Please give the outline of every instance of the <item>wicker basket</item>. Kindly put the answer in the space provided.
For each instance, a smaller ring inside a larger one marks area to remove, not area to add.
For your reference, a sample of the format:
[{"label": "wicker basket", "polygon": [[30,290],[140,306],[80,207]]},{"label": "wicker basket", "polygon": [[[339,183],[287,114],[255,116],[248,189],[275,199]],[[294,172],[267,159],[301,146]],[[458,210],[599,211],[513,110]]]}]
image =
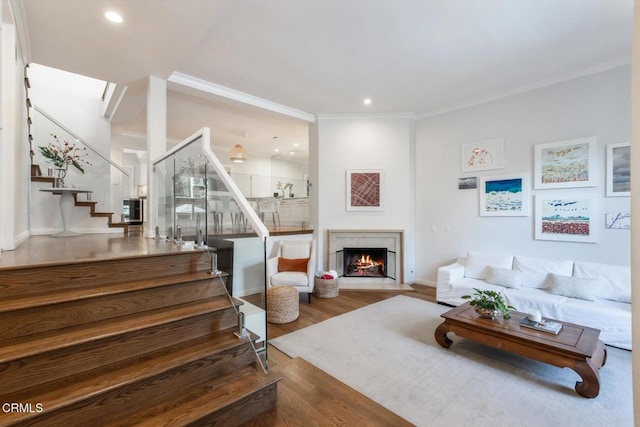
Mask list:
[{"label": "wicker basket", "polygon": [[270,287],[267,291],[267,321],[271,323],[277,323],[279,324],[292,322],[298,318],[299,314],[299,293],[293,286],[279,286],[277,287]]},{"label": "wicker basket", "polygon": [[314,286],[314,293],[316,297],[321,298],[333,298],[339,295],[338,279],[322,279],[316,276]]}]

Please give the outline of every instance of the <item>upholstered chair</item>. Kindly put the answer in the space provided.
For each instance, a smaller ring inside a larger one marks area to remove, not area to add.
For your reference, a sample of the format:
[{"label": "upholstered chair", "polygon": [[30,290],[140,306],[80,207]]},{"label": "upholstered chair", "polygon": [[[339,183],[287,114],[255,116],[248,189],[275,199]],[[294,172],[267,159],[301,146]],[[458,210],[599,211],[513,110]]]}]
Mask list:
[{"label": "upholstered chair", "polygon": [[311,302],[311,295],[313,292],[314,286],[315,266],[316,262],[315,255],[315,243],[313,240],[307,241],[287,240],[289,241],[280,241],[278,245],[276,256],[267,260],[267,280],[268,286],[294,286],[299,293],[308,293],[308,302]]}]

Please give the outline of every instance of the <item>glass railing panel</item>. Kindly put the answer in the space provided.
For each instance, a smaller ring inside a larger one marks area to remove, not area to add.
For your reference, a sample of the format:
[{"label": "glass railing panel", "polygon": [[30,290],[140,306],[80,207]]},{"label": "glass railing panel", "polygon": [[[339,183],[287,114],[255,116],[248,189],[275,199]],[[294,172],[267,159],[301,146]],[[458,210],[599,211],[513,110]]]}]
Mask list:
[{"label": "glass railing panel", "polygon": [[174,159],[170,157],[159,162],[153,166],[154,184],[154,190],[153,197],[154,203],[157,208],[156,213],[156,219],[155,223],[158,230],[158,234],[162,236],[167,237],[169,233],[169,229],[173,230],[175,224],[173,223],[175,207],[173,193],[173,167]]},{"label": "glass railing panel", "polygon": [[113,222],[119,222],[123,217],[123,199],[127,198],[129,193],[125,196],[125,189],[130,190],[127,183],[131,183],[131,178],[125,170],[97,150],[83,139],[47,113],[35,106],[33,117],[34,156],[33,163],[39,165],[42,176],[54,178],[53,185],[69,188],[75,188],[92,191],[90,193],[77,195],[81,201],[86,198],[96,203],[96,212],[113,212]]}]

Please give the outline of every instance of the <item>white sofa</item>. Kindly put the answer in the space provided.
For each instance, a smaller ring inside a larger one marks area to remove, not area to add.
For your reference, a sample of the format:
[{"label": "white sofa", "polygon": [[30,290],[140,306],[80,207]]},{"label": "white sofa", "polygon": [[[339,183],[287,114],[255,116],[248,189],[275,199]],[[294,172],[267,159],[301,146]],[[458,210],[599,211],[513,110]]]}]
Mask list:
[{"label": "white sofa", "polygon": [[565,260],[550,260],[514,255],[495,254],[476,252],[469,252],[466,257],[458,259],[456,263],[438,268],[436,296],[439,303],[456,306],[465,302],[462,295],[472,295],[474,288],[495,290],[503,293],[508,303],[518,311],[527,313],[539,308],[543,316],[600,329],[600,338],[605,344],[631,350],[631,275],[629,266]]}]

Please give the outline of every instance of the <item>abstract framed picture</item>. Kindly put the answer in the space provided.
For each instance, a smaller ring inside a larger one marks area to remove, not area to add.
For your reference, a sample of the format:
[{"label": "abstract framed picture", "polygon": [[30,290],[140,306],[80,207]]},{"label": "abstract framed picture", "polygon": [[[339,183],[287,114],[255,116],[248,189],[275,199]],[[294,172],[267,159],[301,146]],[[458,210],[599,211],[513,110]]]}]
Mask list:
[{"label": "abstract framed picture", "polygon": [[607,197],[619,197],[623,196],[630,197],[630,171],[631,167],[630,158],[630,143],[619,143],[617,144],[611,144],[607,145],[607,164],[606,193]]},{"label": "abstract framed picture", "polygon": [[480,177],[479,192],[479,216],[530,216],[530,206],[529,183],[527,177],[523,175],[509,175],[507,176],[485,177]]},{"label": "abstract framed picture", "polygon": [[596,168],[597,162],[596,155],[597,141],[595,137],[589,137],[549,143],[535,144],[534,188],[539,189],[550,189],[580,187],[592,187],[597,185]]},{"label": "abstract framed picture", "polygon": [[462,162],[461,166],[462,172],[472,172],[486,170],[499,169],[503,168],[503,157],[504,139],[494,139],[480,142],[464,144],[461,147],[461,156]]},{"label": "abstract framed picture", "polygon": [[571,196],[565,193],[547,193],[536,195],[535,228],[535,238],[541,240],[549,240],[592,243],[598,242],[598,231],[602,226],[602,218],[598,211],[596,198],[590,194]]},{"label": "abstract framed picture", "polygon": [[347,211],[379,211],[383,210],[384,170],[373,169],[375,170],[346,170],[346,207]]},{"label": "abstract framed picture", "polygon": [[615,212],[611,213],[605,213],[605,229],[620,229],[627,230],[631,228],[631,214],[628,212]]}]

